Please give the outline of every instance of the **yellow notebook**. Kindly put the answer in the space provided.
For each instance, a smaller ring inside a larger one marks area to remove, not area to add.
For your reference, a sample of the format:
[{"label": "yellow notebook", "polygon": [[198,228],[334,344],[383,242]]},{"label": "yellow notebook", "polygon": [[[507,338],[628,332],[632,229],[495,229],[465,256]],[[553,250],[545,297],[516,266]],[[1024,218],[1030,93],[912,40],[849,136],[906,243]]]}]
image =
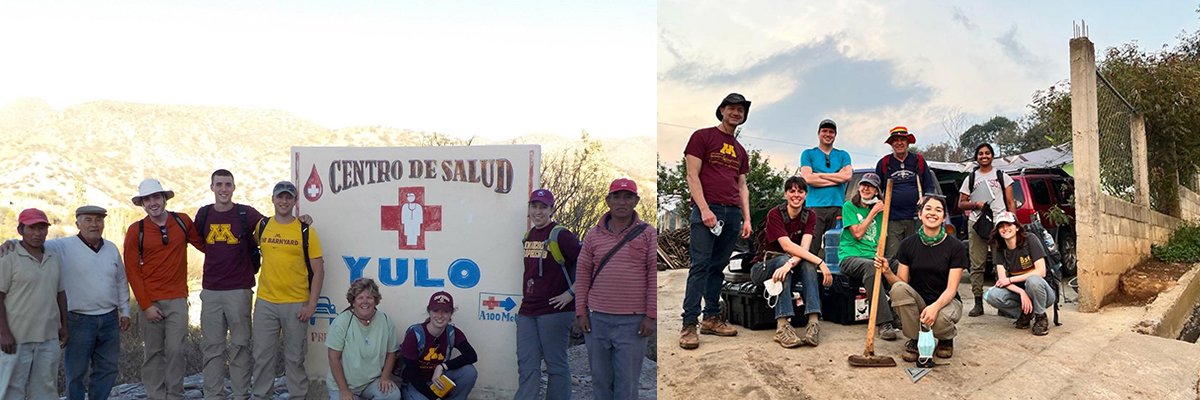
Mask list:
[{"label": "yellow notebook", "polygon": [[430,388],[435,394],[441,398],[444,398],[449,392],[455,388],[455,383],[443,373],[436,381],[442,383],[442,389],[439,389],[437,384],[431,384]]}]

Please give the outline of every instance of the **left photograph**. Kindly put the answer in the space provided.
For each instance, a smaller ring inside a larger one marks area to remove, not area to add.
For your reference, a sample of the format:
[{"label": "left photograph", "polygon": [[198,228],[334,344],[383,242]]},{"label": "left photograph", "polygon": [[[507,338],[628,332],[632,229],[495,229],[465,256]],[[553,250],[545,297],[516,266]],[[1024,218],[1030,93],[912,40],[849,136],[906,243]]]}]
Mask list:
[{"label": "left photograph", "polygon": [[0,67],[0,197],[0,349],[0,399],[657,399],[657,179],[654,171],[656,4],[642,1],[461,3],[297,2],[255,5],[196,2],[95,4],[71,1],[64,4],[0,4],[0,36],[23,39],[0,43],[13,62]]}]

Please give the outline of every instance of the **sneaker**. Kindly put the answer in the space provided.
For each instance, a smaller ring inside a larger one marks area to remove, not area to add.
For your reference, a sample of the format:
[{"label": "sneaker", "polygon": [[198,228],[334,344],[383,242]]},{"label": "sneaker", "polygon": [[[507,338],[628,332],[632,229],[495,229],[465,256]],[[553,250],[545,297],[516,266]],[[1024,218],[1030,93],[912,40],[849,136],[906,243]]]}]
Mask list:
[{"label": "sneaker", "polygon": [[943,339],[939,340],[935,348],[934,356],[940,358],[951,358],[953,354],[953,339]]},{"label": "sneaker", "polygon": [[971,317],[976,317],[981,316],[984,312],[983,301],[981,297],[977,296],[975,299],[974,307],[969,311],[968,316]]},{"label": "sneaker", "polygon": [[1013,326],[1017,329],[1029,329],[1031,320],[1033,316],[1031,313],[1024,313],[1014,321]]},{"label": "sneaker", "polygon": [[696,349],[699,345],[699,337],[697,331],[697,325],[693,324],[685,324],[681,330],[679,342],[680,347],[684,349]]},{"label": "sneaker", "polygon": [[804,337],[800,339],[803,344],[811,345],[815,347],[819,345],[819,340],[820,322],[809,323],[806,328],[806,332]]},{"label": "sneaker", "polygon": [[774,337],[774,341],[778,343],[785,348],[793,348],[803,345],[802,341],[791,326],[785,326],[778,328]]},{"label": "sneaker", "polygon": [[710,316],[703,319],[699,326],[699,330],[700,334],[704,334],[722,336],[737,336],[738,331],[716,316]]},{"label": "sneaker", "polygon": [[895,327],[892,323],[888,322],[883,324],[878,327],[879,334],[881,339],[888,341],[893,341],[897,339],[899,335],[900,330]]},{"label": "sneaker", "polygon": [[910,339],[905,344],[904,351],[902,355],[902,359],[907,362],[915,362],[919,358],[919,354],[917,346],[917,341]]},{"label": "sneaker", "polygon": [[1019,317],[1019,315],[1005,310],[1003,309],[998,309],[997,311],[997,315],[1004,317],[1010,318],[1011,319],[1015,319]]},{"label": "sneaker", "polygon": [[1046,312],[1034,315],[1034,320],[1032,326],[1032,331],[1033,335],[1039,336],[1043,336],[1048,334],[1049,328],[1049,324]]}]

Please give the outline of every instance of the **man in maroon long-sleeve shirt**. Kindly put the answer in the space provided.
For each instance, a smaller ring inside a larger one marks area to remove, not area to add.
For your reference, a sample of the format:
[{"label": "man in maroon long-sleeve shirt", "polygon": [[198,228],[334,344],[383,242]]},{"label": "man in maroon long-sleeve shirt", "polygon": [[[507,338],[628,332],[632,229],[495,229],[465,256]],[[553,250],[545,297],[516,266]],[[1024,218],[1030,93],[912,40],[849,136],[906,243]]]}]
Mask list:
[{"label": "man in maroon long-sleeve shirt", "polygon": [[610,210],[586,235],[578,258],[575,288],[576,298],[576,315],[584,332],[593,379],[594,397],[598,399],[631,399],[637,397],[637,388],[648,337],[654,332],[656,315],[656,232],[639,219],[634,209],[639,200],[636,184],[630,179],[623,178],[612,181],[605,201]]}]

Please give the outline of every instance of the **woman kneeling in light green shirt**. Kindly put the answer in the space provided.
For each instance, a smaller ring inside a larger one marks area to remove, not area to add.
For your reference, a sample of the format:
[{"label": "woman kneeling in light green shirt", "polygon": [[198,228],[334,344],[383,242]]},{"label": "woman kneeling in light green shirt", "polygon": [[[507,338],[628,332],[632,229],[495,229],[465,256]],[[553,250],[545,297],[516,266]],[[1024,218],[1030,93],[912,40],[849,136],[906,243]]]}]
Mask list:
[{"label": "woman kneeling in light green shirt", "polygon": [[378,286],[371,278],[360,278],[351,283],[347,296],[351,309],[340,313],[331,323],[326,339],[329,361],[329,372],[326,380],[330,399],[354,400],[359,399],[401,400],[401,392],[396,384],[391,381],[391,373],[399,345],[395,326],[385,313],[377,309],[381,296]]}]

